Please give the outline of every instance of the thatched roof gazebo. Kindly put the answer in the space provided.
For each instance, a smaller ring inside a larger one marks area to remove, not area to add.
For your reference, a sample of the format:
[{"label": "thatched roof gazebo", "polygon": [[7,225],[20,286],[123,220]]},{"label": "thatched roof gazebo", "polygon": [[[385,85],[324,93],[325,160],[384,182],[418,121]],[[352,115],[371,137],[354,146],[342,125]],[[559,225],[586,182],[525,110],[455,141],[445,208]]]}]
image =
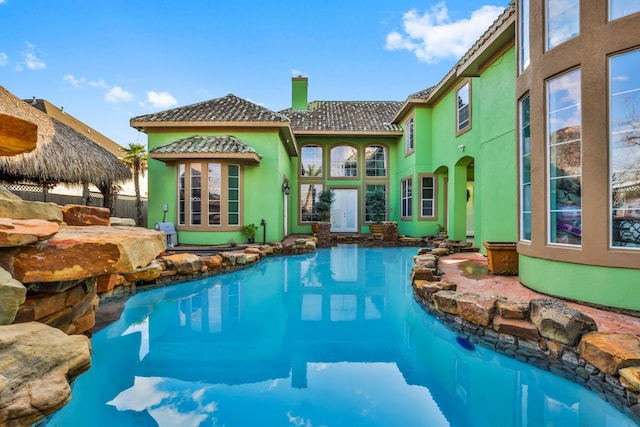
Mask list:
[{"label": "thatched roof gazebo", "polygon": [[2,114],[28,121],[37,125],[37,145],[33,151],[13,156],[0,156],[0,180],[11,182],[26,181],[42,184],[57,183],[82,184],[94,184],[105,195],[105,205],[110,199],[110,192],[113,184],[131,179],[131,170],[111,153],[65,124],[49,116],[16,97],[0,85],[0,118]]}]

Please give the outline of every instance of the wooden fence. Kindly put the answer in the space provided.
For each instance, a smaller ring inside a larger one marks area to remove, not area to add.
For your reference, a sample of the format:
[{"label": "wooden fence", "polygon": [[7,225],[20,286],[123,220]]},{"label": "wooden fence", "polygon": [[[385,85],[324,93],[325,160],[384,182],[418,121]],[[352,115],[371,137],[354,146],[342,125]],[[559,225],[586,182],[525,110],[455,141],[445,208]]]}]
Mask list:
[{"label": "wooden fence", "polygon": [[[29,184],[16,184],[2,183],[6,188],[23,199],[29,201],[53,202],[60,205],[73,204],[83,204],[82,196],[67,195],[49,192],[45,192],[41,186]],[[136,219],[136,201],[135,196],[121,195],[117,195],[115,199],[114,208],[110,216]],[[87,205],[99,207],[103,207],[103,195],[99,192],[92,192],[90,194],[91,199]],[[143,197],[142,202],[143,225],[147,224],[147,200]]]}]

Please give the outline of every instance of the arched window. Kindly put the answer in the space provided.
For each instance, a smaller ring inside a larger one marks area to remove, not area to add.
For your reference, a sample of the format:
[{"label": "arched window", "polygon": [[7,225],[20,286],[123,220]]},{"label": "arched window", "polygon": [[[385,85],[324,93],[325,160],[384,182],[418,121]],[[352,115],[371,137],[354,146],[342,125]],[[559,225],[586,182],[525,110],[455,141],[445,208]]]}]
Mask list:
[{"label": "arched window", "polygon": [[322,177],[323,161],[322,162],[323,154],[322,147],[315,145],[307,145],[302,147],[301,154],[301,166],[300,175],[304,177]]},{"label": "arched window", "polygon": [[338,146],[331,149],[330,155],[331,173],[331,177],[357,177],[358,173],[357,165],[358,161],[357,157],[358,153],[354,147],[348,146]]},{"label": "arched window", "polygon": [[386,148],[379,145],[372,145],[365,148],[365,175],[368,177],[383,177],[387,175],[387,164],[386,166],[387,157]]}]

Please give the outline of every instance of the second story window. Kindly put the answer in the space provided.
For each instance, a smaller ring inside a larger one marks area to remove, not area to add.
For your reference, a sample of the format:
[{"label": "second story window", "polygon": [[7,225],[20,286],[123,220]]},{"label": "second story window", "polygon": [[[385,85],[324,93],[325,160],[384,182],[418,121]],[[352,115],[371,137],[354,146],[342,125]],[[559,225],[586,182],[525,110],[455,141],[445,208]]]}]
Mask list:
[{"label": "second story window", "polygon": [[300,172],[301,176],[313,178],[322,176],[323,162],[322,163],[323,152],[322,147],[315,145],[307,145],[302,147],[300,159],[301,159],[301,168]]},{"label": "second story window", "polygon": [[401,217],[403,218],[410,219],[412,216],[412,205],[413,201],[412,196],[412,178],[407,178],[401,181]]},{"label": "second story window", "polygon": [[522,72],[528,67],[530,60],[530,42],[529,35],[530,27],[529,6],[530,0],[519,0],[518,9],[518,26],[519,64],[519,71]]},{"label": "second story window", "polygon": [[383,177],[387,175],[386,168],[386,148],[382,146],[376,145],[372,145],[365,148],[365,173],[367,177]]},{"label": "second story window", "polygon": [[463,132],[467,130],[471,127],[471,116],[470,93],[470,83],[466,81],[456,92],[457,107],[456,124],[456,130],[458,134]]},{"label": "second story window", "polygon": [[609,0],[609,20],[613,20],[619,18],[635,13],[640,12],[640,0]]},{"label": "second story window", "polygon": [[579,33],[579,22],[580,0],[546,0],[546,49],[549,50],[562,43],[578,35]]},{"label": "second story window", "polygon": [[405,154],[408,154],[414,151],[415,147],[414,146],[414,120],[412,116],[406,123],[404,131],[405,131]]},{"label": "second story window", "polygon": [[357,177],[358,173],[357,164],[358,166],[358,152],[354,147],[348,146],[338,146],[331,149],[330,153],[331,177]]}]

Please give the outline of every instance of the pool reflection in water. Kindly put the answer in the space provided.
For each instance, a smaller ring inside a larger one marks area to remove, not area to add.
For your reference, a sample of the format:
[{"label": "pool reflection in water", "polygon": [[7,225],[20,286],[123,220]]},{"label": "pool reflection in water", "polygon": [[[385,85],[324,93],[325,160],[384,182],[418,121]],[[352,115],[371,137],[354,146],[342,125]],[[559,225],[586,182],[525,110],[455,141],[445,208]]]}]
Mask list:
[{"label": "pool reflection in water", "polygon": [[575,384],[480,347],[471,352],[456,343],[456,336],[427,314],[413,301],[409,277],[416,249],[359,248],[347,245],[321,250],[309,255],[269,259],[244,271],[138,294],[127,302],[122,318],[93,337],[93,368],[74,382],[72,401],[48,421],[48,426],[156,426],[466,426],[632,426],[632,422],[598,397]]}]

